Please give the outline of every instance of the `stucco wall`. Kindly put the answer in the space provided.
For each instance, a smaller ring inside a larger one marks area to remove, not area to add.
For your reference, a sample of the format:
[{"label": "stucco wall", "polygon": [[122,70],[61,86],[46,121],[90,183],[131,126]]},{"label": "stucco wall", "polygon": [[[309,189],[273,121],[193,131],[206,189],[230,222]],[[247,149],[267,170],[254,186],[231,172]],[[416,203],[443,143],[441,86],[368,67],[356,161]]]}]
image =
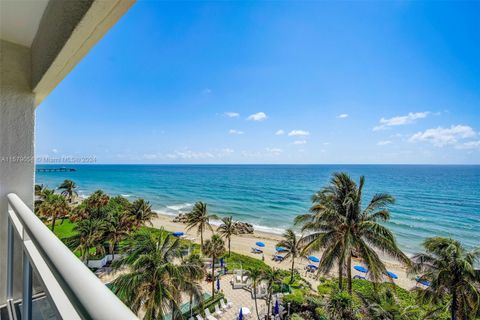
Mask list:
[{"label": "stucco wall", "polygon": [[[33,208],[34,162],[33,164],[34,148],[34,95],[31,89],[31,68],[30,49],[16,44],[0,40],[0,304],[6,299],[6,274],[7,208],[6,195],[11,192],[17,193],[29,207]],[[15,250],[16,257],[15,264],[15,271],[19,274],[15,278],[21,281],[21,247],[16,245]],[[17,280],[15,291],[18,295],[21,282]]]},{"label": "stucco wall", "polygon": [[66,43],[72,33],[93,3],[93,0],[74,1],[54,0],[50,0],[39,25],[38,30],[31,47],[32,53],[32,87],[36,86]]}]

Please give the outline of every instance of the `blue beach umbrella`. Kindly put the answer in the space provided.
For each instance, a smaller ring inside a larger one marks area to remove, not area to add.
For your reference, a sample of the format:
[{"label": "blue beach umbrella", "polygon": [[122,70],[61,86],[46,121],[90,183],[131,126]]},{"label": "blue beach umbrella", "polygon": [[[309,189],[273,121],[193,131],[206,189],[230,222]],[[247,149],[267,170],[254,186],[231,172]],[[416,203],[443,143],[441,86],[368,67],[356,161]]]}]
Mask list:
[{"label": "blue beach umbrella", "polygon": [[184,232],[173,232],[173,234],[172,232],[173,236],[178,237],[180,237],[184,235]]},{"label": "blue beach umbrella", "polygon": [[353,268],[358,271],[363,273],[367,273],[368,271],[368,269],[362,266],[357,265],[356,264]]},{"label": "blue beach umbrella", "polygon": [[265,247],[265,243],[261,242],[256,242],[256,245],[259,247]]},{"label": "blue beach umbrella", "polygon": [[222,257],[220,260],[220,267],[223,268],[224,264],[224,260]]},{"label": "blue beach umbrella", "polygon": [[398,279],[398,277],[395,273],[388,271],[387,270],[386,275],[393,279]]},{"label": "blue beach umbrella", "polygon": [[217,290],[220,290],[220,279],[218,276],[217,281]]},{"label": "blue beach umbrella", "polygon": [[278,252],[283,252],[287,250],[288,249],[286,249],[282,247],[277,247],[276,250]]},{"label": "blue beach umbrella", "polygon": [[308,259],[313,262],[317,263],[320,262],[320,259],[314,256],[309,256]]},{"label": "blue beach umbrella", "polygon": [[242,308],[240,308],[238,320],[243,320],[243,313]]},{"label": "blue beach umbrella", "polygon": [[277,315],[279,314],[279,305],[278,300],[276,300],[274,308],[274,314]]}]

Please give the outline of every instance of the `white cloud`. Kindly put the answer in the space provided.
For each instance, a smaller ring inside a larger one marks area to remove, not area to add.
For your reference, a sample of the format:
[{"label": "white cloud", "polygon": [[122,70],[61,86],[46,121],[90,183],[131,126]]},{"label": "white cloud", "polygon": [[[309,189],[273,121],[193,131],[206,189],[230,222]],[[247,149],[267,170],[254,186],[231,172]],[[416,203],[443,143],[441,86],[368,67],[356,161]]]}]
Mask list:
[{"label": "white cloud", "polygon": [[392,141],[388,140],[381,140],[383,141],[379,141],[377,144],[377,145],[382,146],[384,146],[392,143]]},{"label": "white cloud", "polygon": [[476,140],[478,141],[471,141],[462,143],[457,145],[456,148],[459,149],[467,149],[465,150],[479,149],[480,151],[480,140]]},{"label": "white cloud", "polygon": [[392,126],[396,126],[409,124],[414,122],[415,120],[425,118],[429,115],[429,112],[417,112],[413,113],[411,111],[408,115],[402,116],[398,116],[386,119],[387,118],[381,118],[379,122],[380,124],[372,129],[374,130],[372,131],[376,131],[380,130],[385,129]]},{"label": "white cloud", "polygon": [[223,114],[227,117],[232,118],[239,117],[240,114],[236,112],[226,112]]},{"label": "white cloud", "polygon": [[58,154],[58,150],[54,148],[55,149],[50,150],[53,152],[51,153]]},{"label": "white cloud", "polygon": [[269,147],[265,148],[265,150],[267,153],[271,153],[272,155],[276,155],[276,156],[281,154],[283,151],[282,149],[278,148],[267,148]]},{"label": "white cloud", "polygon": [[330,145],[330,142],[324,142],[323,145],[326,146]]},{"label": "white cloud", "polygon": [[349,117],[349,115],[344,113],[345,114],[341,114],[337,116],[337,118],[344,119]]},{"label": "white cloud", "polygon": [[303,145],[307,143],[307,141],[305,140],[297,140],[293,142],[293,144],[298,145]]},{"label": "white cloud", "polygon": [[230,129],[228,133],[232,135],[240,135],[244,134],[244,132],[239,130],[234,129]]},{"label": "white cloud", "polygon": [[267,117],[266,113],[262,112],[257,112],[259,113],[252,114],[249,116],[248,116],[247,120],[256,121],[262,121],[266,119],[267,119]]},{"label": "white cloud", "polygon": [[285,133],[286,132],[282,129],[280,129],[276,131],[275,135],[284,135]]},{"label": "white cloud", "polygon": [[432,143],[434,146],[441,147],[449,145],[457,145],[460,140],[476,136],[476,132],[469,126],[463,125],[453,125],[448,128],[439,127],[428,129],[422,132],[418,132],[411,136],[408,141],[412,142],[423,141]]},{"label": "white cloud", "polygon": [[210,88],[206,88],[202,90],[202,94],[204,95],[208,95],[212,93],[212,90]]},{"label": "white cloud", "polygon": [[302,130],[293,130],[288,133],[288,136],[308,136],[310,133],[308,131]]}]

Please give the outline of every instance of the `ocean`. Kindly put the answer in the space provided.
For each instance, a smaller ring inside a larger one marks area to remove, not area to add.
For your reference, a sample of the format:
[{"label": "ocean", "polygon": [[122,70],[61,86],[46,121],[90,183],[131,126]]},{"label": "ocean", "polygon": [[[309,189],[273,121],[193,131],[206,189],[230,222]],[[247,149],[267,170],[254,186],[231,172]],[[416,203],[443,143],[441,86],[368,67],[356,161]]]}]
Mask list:
[{"label": "ocean", "polygon": [[[480,166],[400,165],[66,165],[77,170],[73,172],[37,172],[36,183],[46,185],[51,188],[57,187],[65,179],[71,179],[77,183],[80,195],[85,196],[100,188],[110,195],[121,195],[131,200],[142,197],[149,201],[155,210],[161,213],[172,215],[188,211],[197,200],[208,203],[210,212],[222,216],[232,215],[235,219],[251,223],[260,231],[279,233],[292,226],[294,217],[308,211],[311,195],[327,184],[333,172],[345,171],[358,181],[360,175],[365,175],[364,201],[368,201],[374,193],[387,192],[396,197],[396,203],[391,208],[391,220],[386,224],[395,234],[401,248],[407,253],[411,254],[422,250],[422,241],[428,236],[449,236],[461,241],[468,249],[480,245]],[[54,165],[37,165],[37,168],[59,167]]]}]

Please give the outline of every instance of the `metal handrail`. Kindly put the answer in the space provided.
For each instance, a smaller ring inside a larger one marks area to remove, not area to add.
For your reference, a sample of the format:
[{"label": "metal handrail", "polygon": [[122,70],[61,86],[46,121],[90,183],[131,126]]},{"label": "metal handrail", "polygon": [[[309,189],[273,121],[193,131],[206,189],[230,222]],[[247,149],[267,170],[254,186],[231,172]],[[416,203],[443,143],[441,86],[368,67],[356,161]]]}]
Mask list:
[{"label": "metal handrail", "polygon": [[[138,319],[132,311],[127,307],[84,265],[43,223],[16,194],[10,193],[7,197],[11,207],[21,222],[23,227],[29,238],[28,240],[35,244],[46,264],[52,269],[54,275],[61,279],[56,279],[68,296],[73,300],[72,304],[78,312],[87,318],[94,319]],[[42,278],[42,273],[38,275]]]}]

